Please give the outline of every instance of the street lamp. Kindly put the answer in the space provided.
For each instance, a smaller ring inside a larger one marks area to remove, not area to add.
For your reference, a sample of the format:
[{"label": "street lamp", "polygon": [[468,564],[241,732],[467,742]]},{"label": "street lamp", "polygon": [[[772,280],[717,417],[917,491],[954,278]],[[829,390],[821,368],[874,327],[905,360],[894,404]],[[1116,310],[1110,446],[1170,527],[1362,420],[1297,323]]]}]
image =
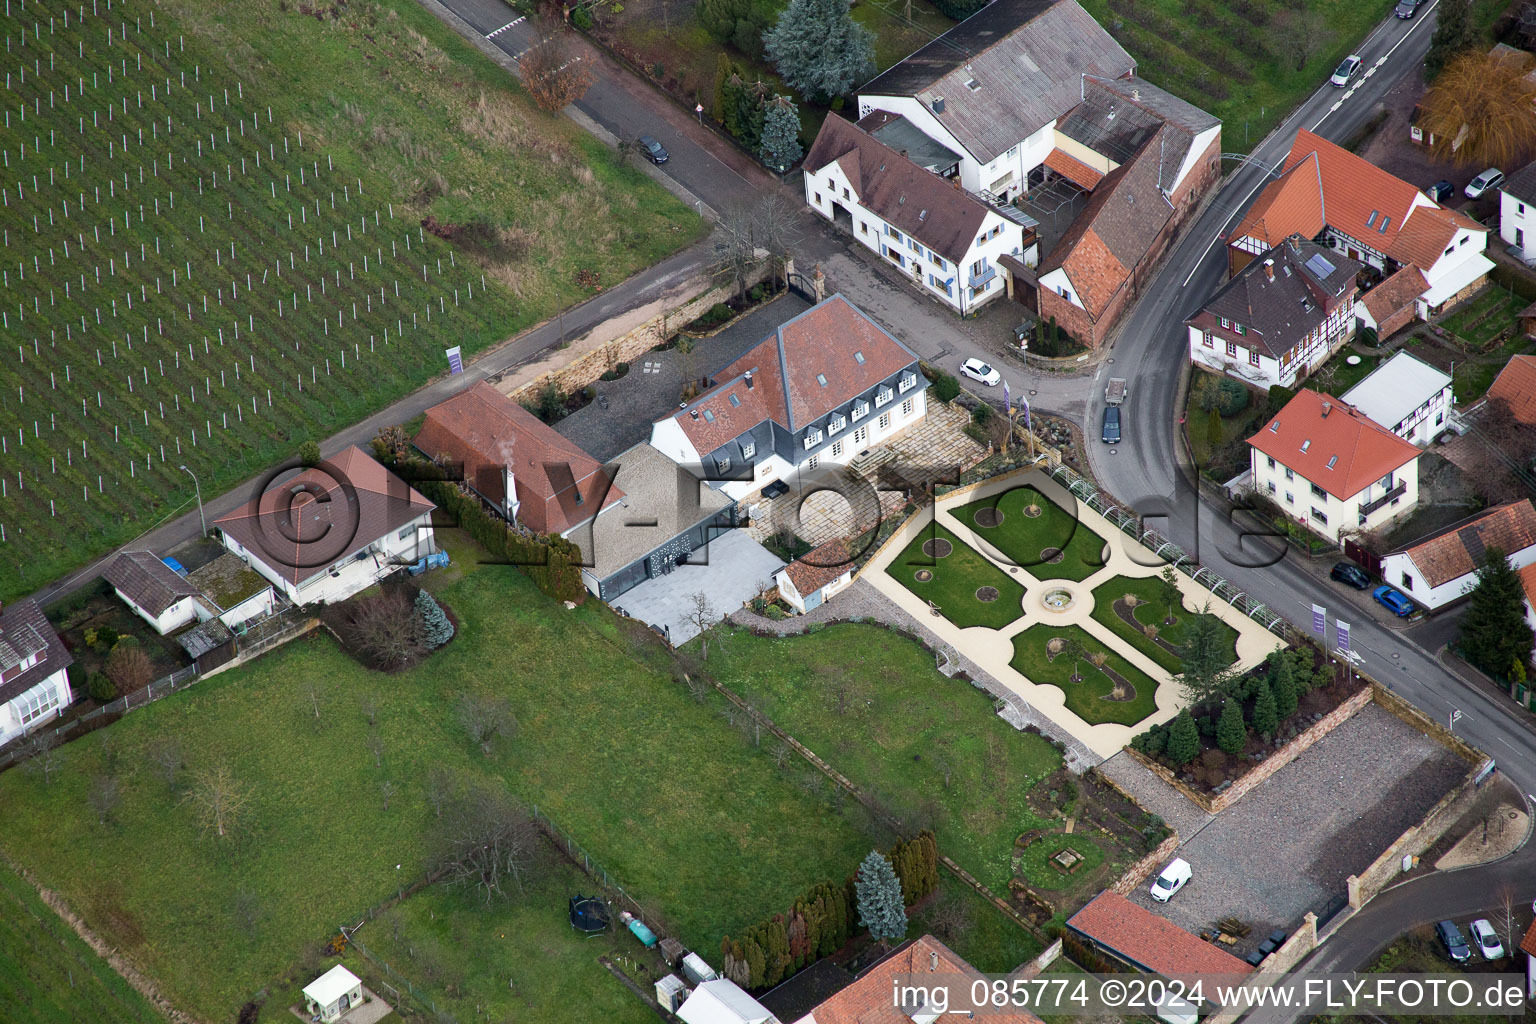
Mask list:
[{"label": "street lamp", "polygon": [[200,521],[202,529],[202,535],[206,540],[207,534],[206,521],[200,495],[200,486],[194,473],[185,464],[178,467],[189,474],[194,481],[195,492],[197,499]]}]

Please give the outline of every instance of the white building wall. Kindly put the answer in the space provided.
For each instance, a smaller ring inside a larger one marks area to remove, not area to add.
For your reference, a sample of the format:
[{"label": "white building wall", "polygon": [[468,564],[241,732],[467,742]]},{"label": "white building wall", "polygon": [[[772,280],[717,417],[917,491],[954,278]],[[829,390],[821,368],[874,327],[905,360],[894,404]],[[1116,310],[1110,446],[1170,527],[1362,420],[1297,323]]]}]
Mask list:
[{"label": "white building wall", "polygon": [[1175,193],[1184,182],[1189,173],[1201,164],[1201,159],[1214,140],[1219,136],[1222,127],[1218,124],[1198,134],[1191,145],[1179,169],[1172,185],[1168,190],[1170,194]]},{"label": "white building wall", "polygon": [[[1477,578],[1476,572],[1468,573],[1433,588],[1429,587],[1423,573],[1406,552],[1396,552],[1385,556],[1382,565],[1382,575],[1385,582],[1401,590],[1422,605],[1432,611],[1463,597],[1475,586]],[[1536,544],[1508,555],[1509,561],[1517,571],[1536,560]]]},{"label": "white building wall", "polygon": [[932,112],[928,105],[913,97],[897,96],[859,96],[859,119],[876,110],[885,110],[904,117],[925,135],[961,155],[960,172],[962,187],[976,192],[981,186],[981,163],[954,137]]},{"label": "white building wall", "polygon": [[[73,702],[73,697],[66,670],[61,669],[0,707],[0,743],[6,742],[34,729],[56,717]],[[34,715],[29,720],[23,721],[28,714]]]},{"label": "white building wall", "polygon": [[224,611],[218,616],[225,626],[234,629],[238,626],[253,619],[272,614],[276,601],[274,591],[269,587],[243,600],[231,608]]},{"label": "white building wall", "polygon": [[336,574],[323,570],[295,585],[286,580],[280,572],[267,564],[258,552],[250,551],[221,531],[226,548],[241,558],[295,604],[304,605],[322,602],[334,603],[352,596],[393,572],[400,563],[414,562],[436,550],[430,513],[426,513],[406,525],[376,540],[365,548],[366,556],[360,560],[353,554],[335,563],[331,568]]},{"label": "white building wall", "polygon": [[1527,262],[1536,260],[1536,210],[1523,200],[1501,191],[1500,202],[1500,236],[1504,242],[1519,249],[1518,257]]},{"label": "white building wall", "polygon": [[1075,287],[1063,268],[1058,268],[1039,278],[1039,288],[1052,292],[1064,298],[1073,305],[1081,309],[1086,309]]},{"label": "white building wall", "polygon": [[1286,375],[1282,376],[1278,360],[1264,353],[1260,353],[1260,362],[1256,366],[1247,361],[1246,357],[1239,359],[1226,356],[1224,339],[1216,336],[1210,338],[1210,346],[1206,346],[1206,336],[1204,331],[1194,326],[1188,326],[1191,359],[1196,366],[1233,377],[1252,387],[1266,389],[1276,384],[1291,385],[1295,378],[1295,367],[1288,367]]},{"label": "white building wall", "polygon": [[701,457],[677,421],[670,417],[653,423],[650,445],[681,465],[696,467],[701,464]]},{"label": "white building wall", "polygon": [[134,602],[121,591],[114,588],[120,599],[137,615],[152,626],[161,635],[166,635],[196,620],[202,620],[208,616],[199,613],[203,610],[201,604],[195,597],[189,596],[183,597],[164,610],[159,616],[152,615],[145,609]]},{"label": "white building wall", "polygon": [[1457,269],[1468,261],[1482,254],[1487,246],[1487,231],[1475,231],[1465,228],[1458,228],[1446,250],[1431,267],[1423,270],[1426,280],[1432,290],[1438,281],[1453,274]]},{"label": "white building wall", "polygon": [[[1277,460],[1273,469],[1269,465],[1269,457],[1250,446],[1250,460],[1254,492],[1272,499],[1278,507],[1316,533],[1340,543],[1345,535],[1379,527],[1410,512],[1416,505],[1418,493],[1417,458],[1409,462],[1393,472],[1393,487],[1400,483],[1407,485],[1402,495],[1372,512],[1362,524],[1359,519],[1359,507],[1381,496],[1384,492],[1378,482],[1347,499],[1338,499],[1325,490],[1319,495],[1313,493],[1311,481],[1292,471],[1289,480],[1286,475],[1289,469]],[[1322,514],[1327,522],[1320,521],[1312,514],[1314,509]]]}]

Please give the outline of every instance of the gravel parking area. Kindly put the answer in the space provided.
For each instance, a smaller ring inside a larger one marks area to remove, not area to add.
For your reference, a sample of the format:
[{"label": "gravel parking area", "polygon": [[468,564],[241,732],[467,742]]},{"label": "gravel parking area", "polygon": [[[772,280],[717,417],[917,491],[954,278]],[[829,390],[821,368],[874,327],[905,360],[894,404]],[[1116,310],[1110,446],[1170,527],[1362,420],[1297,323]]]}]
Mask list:
[{"label": "gravel parking area", "polygon": [[1376,705],[1371,704],[1185,841],[1179,852],[1193,867],[1193,882],[1164,906],[1153,901],[1144,886],[1131,899],[1195,933],[1229,916],[1250,924],[1252,931],[1235,949],[1242,956],[1278,927],[1291,931],[1308,909],[1317,912],[1345,893],[1345,878],[1366,868],[1398,835],[1417,822],[1468,770],[1459,757]]}]

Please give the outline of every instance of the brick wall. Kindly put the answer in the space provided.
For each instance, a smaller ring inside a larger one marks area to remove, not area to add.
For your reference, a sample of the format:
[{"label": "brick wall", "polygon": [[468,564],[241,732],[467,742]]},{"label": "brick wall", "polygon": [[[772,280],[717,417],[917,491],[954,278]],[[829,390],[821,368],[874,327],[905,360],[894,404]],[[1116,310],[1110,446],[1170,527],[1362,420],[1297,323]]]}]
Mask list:
[{"label": "brick wall", "polygon": [[1087,312],[1069,302],[1056,293],[1046,288],[1040,288],[1038,295],[1040,318],[1047,321],[1054,316],[1059,325],[1078,341],[1092,348],[1097,347],[1098,340],[1095,334],[1095,325]]},{"label": "brick wall", "polygon": [[1127,896],[1136,889],[1176,851],[1181,841],[1176,832],[1170,831],[1169,835],[1151,852],[1136,862],[1108,888],[1121,896]]}]

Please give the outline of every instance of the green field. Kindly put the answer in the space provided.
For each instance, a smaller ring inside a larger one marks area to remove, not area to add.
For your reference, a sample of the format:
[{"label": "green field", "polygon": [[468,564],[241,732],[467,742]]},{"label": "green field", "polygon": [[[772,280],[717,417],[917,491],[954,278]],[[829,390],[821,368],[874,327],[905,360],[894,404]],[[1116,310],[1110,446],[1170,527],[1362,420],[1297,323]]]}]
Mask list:
[{"label": "green field", "polygon": [[[960,628],[977,626],[1000,629],[1019,617],[1025,588],[940,524],[931,521],[887,567],[885,572],[919,597],[937,604],[943,616]],[[985,601],[978,599],[978,591],[988,586],[999,593],[995,600]],[[938,553],[947,544],[950,552],[940,557],[925,552],[924,547],[930,540],[935,542],[931,550]],[[931,578],[918,580],[918,573],[930,573]]]},{"label": "green field", "polygon": [[[1059,579],[1081,581],[1104,567],[1106,540],[1032,486],[1022,486],[951,510],[952,514],[1014,563],[1040,579]],[[977,527],[975,514],[982,509],[994,510],[1003,516],[1000,524],[987,527]],[[1059,552],[1061,561],[1049,561]],[[1038,513],[1032,517],[1026,510],[1033,510]]]},{"label": "green field", "polygon": [[[1156,626],[1158,638],[1178,647],[1182,645],[1187,624],[1196,613],[1190,611],[1181,598],[1174,624],[1167,623],[1168,606],[1159,579],[1155,577],[1139,578],[1118,576],[1095,589],[1092,617],[1113,631],[1122,639],[1155,661],[1170,673],[1176,674],[1182,671],[1182,658],[1122,619],[1114,609],[1115,602],[1126,595],[1135,595],[1140,602],[1131,613],[1142,626]],[[1222,629],[1235,662],[1238,630],[1222,622]]]},{"label": "green field", "polygon": [[[173,1001],[208,1020],[226,1020],[260,988],[287,984],[323,939],[424,872],[437,820],[425,797],[429,769],[440,765],[467,779],[495,780],[554,819],[690,948],[717,952],[720,938],[783,908],[815,881],[844,878],[871,847],[890,845],[856,802],[835,798],[825,778],[787,773],[776,766],[768,746],[722,721],[723,700],[695,701],[684,686],[636,657],[657,643],[593,601],[571,612],[546,598],[513,569],[483,566],[437,592],[459,618],[455,640],[414,669],[393,676],[367,672],[319,632],[257,660],[156,703],[65,747],[66,766],[48,785],[24,769],[0,774],[0,849],[64,896],[100,935],[149,972]],[[201,835],[190,808],[151,769],[145,751],[161,735],[179,736],[189,775],[224,764],[252,794],[237,841]],[[504,695],[520,725],[487,756],[464,735],[453,706],[461,693]],[[86,798],[95,778],[112,771],[120,781],[122,800],[113,824],[99,825]],[[376,699],[382,766],[376,768],[360,700]],[[241,920],[241,893],[262,908],[255,923]],[[557,961],[570,957],[553,929],[545,941]],[[307,688],[320,683],[320,715],[315,715]],[[549,1019],[553,1008],[528,1006],[529,1019]],[[380,793],[384,781],[396,787],[388,811]],[[262,1019],[287,1019],[271,1003]],[[594,962],[591,985],[608,984]]]},{"label": "green field", "polygon": [[446,372],[445,348],[457,345],[470,356],[696,239],[699,219],[634,167],[619,167],[608,149],[564,120],[536,110],[507,75],[411,0],[356,0],[322,17],[280,0],[174,0],[156,5],[102,1],[97,15],[66,4],[10,4],[0,26],[7,38],[29,37],[25,61],[15,53],[3,127],[5,259],[0,264],[0,462],[7,468],[0,492],[0,600],[25,593],[192,504],[194,471],[207,498]]},{"label": "green field", "polygon": [[906,820],[919,821],[934,829],[941,850],[995,891],[1006,892],[1013,839],[1022,831],[1045,824],[1030,808],[1026,797],[1036,783],[1061,765],[1061,756],[1042,736],[1018,731],[997,716],[988,695],[967,683],[946,678],[936,671],[933,657],[916,644],[875,625],[831,625],[811,635],[769,639],[738,631],[711,650],[708,671]]},{"label": "green field", "polygon": [[[1132,725],[1155,713],[1157,683],[1112,650],[1106,648],[1080,627],[1057,627],[1036,625],[1014,637],[1015,654],[1011,666],[1033,683],[1054,685],[1065,693],[1067,709],[1090,724],[1111,723]],[[1091,653],[1106,654],[1105,667],[1118,673],[1135,688],[1134,698],[1127,700],[1106,700],[1114,687],[1113,680],[1085,658],[1076,662],[1070,653],[1050,656],[1047,643],[1054,638],[1075,638]],[[1078,683],[1071,680],[1075,670],[1080,671],[1082,678]]]},{"label": "green field", "polygon": [[0,1018],[20,1024],[77,1024],[96,1022],[159,1024],[165,1019],[117,973],[88,947],[37,895],[35,891],[9,867],[0,864]]}]

